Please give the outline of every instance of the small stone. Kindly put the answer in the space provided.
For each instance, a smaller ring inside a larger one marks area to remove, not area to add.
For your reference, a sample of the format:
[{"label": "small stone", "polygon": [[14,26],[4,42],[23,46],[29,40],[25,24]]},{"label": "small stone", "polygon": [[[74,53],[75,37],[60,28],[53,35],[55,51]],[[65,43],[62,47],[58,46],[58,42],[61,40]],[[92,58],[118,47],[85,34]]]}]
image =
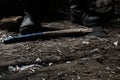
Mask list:
[{"label": "small stone", "polygon": [[79,75],[77,75],[77,78],[80,80],[81,79]]},{"label": "small stone", "polygon": [[14,72],[16,69],[12,66],[8,66],[8,70],[11,72]]},{"label": "small stone", "polygon": [[62,51],[58,49],[59,50],[57,50],[60,54]]},{"label": "small stone", "polygon": [[37,62],[42,62],[40,58],[38,58],[34,61]]},{"label": "small stone", "polygon": [[99,49],[97,48],[92,50],[91,49],[90,53],[97,52],[99,52]]},{"label": "small stone", "polygon": [[88,45],[90,42],[86,41],[82,41],[82,44]]},{"label": "small stone", "polygon": [[72,62],[68,61],[65,63],[69,64]]},{"label": "small stone", "polygon": [[54,63],[49,63],[49,67],[50,66]]},{"label": "small stone", "polygon": [[114,45],[117,46],[118,46],[118,41],[114,42]]},{"label": "small stone", "polygon": [[111,68],[110,67],[106,67],[106,70],[111,70]]}]

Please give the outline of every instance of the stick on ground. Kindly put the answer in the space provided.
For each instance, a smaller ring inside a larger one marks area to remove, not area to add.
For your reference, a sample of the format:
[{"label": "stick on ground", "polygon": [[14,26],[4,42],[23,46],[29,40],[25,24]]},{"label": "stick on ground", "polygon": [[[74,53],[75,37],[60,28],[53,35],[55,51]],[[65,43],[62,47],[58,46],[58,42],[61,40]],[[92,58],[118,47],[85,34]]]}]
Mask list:
[{"label": "stick on ground", "polygon": [[6,44],[18,42],[29,41],[38,39],[42,38],[41,39],[47,38],[51,38],[56,37],[54,38],[58,37],[71,36],[80,36],[84,34],[92,32],[92,28],[81,28],[77,29],[71,29],[61,30],[53,31],[43,32],[35,33],[24,35],[17,36],[13,37],[9,37],[4,40],[5,45]]}]

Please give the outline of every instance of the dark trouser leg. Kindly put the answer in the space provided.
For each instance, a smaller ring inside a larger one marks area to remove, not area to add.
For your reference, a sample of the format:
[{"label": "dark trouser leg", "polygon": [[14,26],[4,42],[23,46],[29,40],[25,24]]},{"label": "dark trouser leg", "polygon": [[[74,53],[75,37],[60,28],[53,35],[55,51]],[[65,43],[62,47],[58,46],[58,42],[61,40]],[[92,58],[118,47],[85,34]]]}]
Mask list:
[{"label": "dark trouser leg", "polygon": [[99,16],[91,15],[86,14],[83,18],[83,25],[85,26],[92,27],[93,28],[93,32],[87,35],[87,36],[98,37],[102,37],[107,35],[103,32],[103,28],[107,20],[108,22],[108,19],[104,18]]},{"label": "dark trouser leg", "polygon": [[82,19],[83,13],[87,11],[88,10],[87,5],[84,0],[69,0],[68,5],[69,5],[70,13],[71,20],[73,23],[77,23],[82,24]]},{"label": "dark trouser leg", "polygon": [[113,13],[113,5],[111,0],[69,0],[70,8],[71,12],[72,20],[76,22],[76,21],[83,24],[84,25],[89,27],[93,27],[93,34],[94,32],[93,36],[104,36],[103,31],[102,33],[102,29],[106,22],[104,21],[108,21]]},{"label": "dark trouser leg", "polygon": [[23,34],[28,34],[38,32],[40,31],[41,23],[37,21],[34,20],[30,14],[26,12],[23,20],[20,27],[20,33]]},{"label": "dark trouser leg", "polygon": [[38,2],[36,2],[32,0],[26,1],[28,0],[23,0],[22,3],[25,10],[25,16],[22,23],[20,27],[20,30],[21,34],[26,34],[38,32],[40,31],[41,24],[39,20],[39,15],[41,14],[37,13],[40,11],[38,11],[39,7]]},{"label": "dark trouser leg", "polygon": [[88,0],[89,9],[85,16],[83,18],[83,25],[93,27],[93,33],[92,33],[88,36],[99,36],[100,37],[105,36],[105,32],[104,34],[103,29],[105,26],[106,22],[110,19],[111,19],[112,16],[114,12],[114,6],[112,0],[94,0],[92,1]]}]

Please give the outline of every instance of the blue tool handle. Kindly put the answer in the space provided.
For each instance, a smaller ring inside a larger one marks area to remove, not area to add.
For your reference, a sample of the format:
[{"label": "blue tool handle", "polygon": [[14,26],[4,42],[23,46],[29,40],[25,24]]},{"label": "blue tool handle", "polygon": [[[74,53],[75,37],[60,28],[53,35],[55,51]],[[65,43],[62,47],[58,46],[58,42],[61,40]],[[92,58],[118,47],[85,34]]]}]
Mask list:
[{"label": "blue tool handle", "polygon": [[9,37],[4,39],[4,43],[6,44],[19,42],[28,41],[39,39],[41,36],[42,38],[43,32],[38,32],[40,33],[35,33],[23,35],[21,35],[13,37]]}]

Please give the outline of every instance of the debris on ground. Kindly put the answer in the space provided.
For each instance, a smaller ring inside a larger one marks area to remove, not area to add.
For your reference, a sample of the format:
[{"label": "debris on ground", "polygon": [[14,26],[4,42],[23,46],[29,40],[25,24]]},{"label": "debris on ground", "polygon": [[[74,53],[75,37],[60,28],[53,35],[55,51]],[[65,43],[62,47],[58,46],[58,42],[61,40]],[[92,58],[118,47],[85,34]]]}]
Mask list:
[{"label": "debris on ground", "polygon": [[[19,32],[10,32],[6,30],[0,30],[0,58],[0,80],[119,80],[120,78],[120,44],[119,46],[120,37],[115,35],[120,35],[120,25],[118,20],[117,24],[111,23],[110,26],[108,25],[106,29],[108,36],[102,38],[98,37],[94,38],[87,38],[83,36],[78,37],[80,36],[74,37],[75,36],[67,37],[62,37],[47,39],[40,39],[33,41],[28,41],[19,43],[5,44],[1,42],[3,38],[10,36],[19,35]],[[43,26],[59,28],[60,29],[71,29],[80,28],[80,26],[73,24],[68,21],[56,21],[54,22],[43,22],[42,24]],[[4,23],[4,25],[12,27],[7,24]],[[14,28],[16,26],[15,22],[14,24]]]}]

